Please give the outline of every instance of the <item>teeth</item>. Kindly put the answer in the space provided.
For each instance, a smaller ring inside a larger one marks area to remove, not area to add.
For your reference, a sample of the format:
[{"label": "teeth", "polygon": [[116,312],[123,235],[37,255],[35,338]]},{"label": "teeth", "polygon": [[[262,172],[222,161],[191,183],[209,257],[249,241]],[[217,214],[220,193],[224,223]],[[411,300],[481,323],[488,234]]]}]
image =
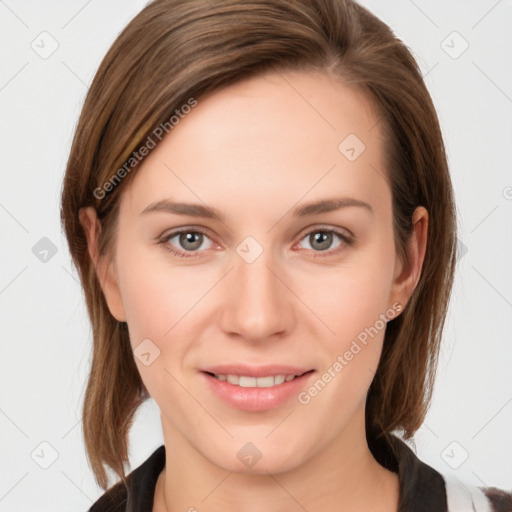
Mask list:
[{"label": "teeth", "polygon": [[243,387],[270,387],[284,383],[292,380],[297,376],[293,375],[282,375],[259,377],[244,376],[232,375],[215,375],[216,378],[222,381],[226,381],[231,384]]},{"label": "teeth", "polygon": [[258,387],[257,384],[257,378],[255,377],[240,376],[238,385],[242,387]]},{"label": "teeth", "polygon": [[238,385],[239,383],[239,377],[234,375],[227,375],[226,378],[227,382],[229,383]]}]

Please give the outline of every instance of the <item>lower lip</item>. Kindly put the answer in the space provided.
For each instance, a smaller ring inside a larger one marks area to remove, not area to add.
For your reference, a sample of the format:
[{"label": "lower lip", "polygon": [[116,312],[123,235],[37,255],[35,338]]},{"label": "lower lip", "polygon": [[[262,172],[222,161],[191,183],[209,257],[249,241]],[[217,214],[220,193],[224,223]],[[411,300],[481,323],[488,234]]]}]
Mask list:
[{"label": "lower lip", "polygon": [[292,397],[298,395],[301,390],[305,387],[307,382],[315,372],[311,371],[290,381],[270,387],[259,388],[255,387],[243,387],[231,384],[226,381],[222,381],[205,372],[201,372],[214,392],[227,403],[236,408],[247,411],[262,411],[277,408],[283,405]]}]

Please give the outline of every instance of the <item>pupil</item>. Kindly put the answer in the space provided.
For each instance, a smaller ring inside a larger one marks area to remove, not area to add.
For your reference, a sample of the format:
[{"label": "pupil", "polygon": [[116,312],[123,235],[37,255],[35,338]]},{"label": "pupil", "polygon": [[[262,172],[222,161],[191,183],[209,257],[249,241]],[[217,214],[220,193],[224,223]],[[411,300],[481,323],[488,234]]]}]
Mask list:
[{"label": "pupil", "polygon": [[330,247],[332,240],[332,233],[324,232],[317,232],[312,235],[313,239],[313,243],[310,242],[312,247],[315,249],[315,244],[319,244],[316,247],[320,251],[328,249]]},{"label": "pupil", "polygon": [[196,233],[190,232],[188,233],[182,233],[180,236],[180,243],[185,249],[190,250],[196,249],[200,247],[202,242],[202,233]]}]

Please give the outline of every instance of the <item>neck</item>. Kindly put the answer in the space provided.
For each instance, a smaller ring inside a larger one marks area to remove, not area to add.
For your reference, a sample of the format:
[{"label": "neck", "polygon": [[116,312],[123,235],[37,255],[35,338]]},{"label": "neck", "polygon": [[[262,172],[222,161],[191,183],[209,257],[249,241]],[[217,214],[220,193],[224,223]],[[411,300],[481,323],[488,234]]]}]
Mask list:
[{"label": "neck", "polygon": [[374,458],[367,445],[364,427],[364,409],[361,415],[336,438],[319,452],[292,469],[284,472],[256,474],[229,471],[213,463],[189,444],[173,426],[162,418],[166,455],[166,465],[158,480],[155,492],[154,512],[200,511],[205,509],[210,512],[253,511],[283,512],[293,510],[342,510],[348,512],[397,512],[399,492],[397,475],[381,466]]}]

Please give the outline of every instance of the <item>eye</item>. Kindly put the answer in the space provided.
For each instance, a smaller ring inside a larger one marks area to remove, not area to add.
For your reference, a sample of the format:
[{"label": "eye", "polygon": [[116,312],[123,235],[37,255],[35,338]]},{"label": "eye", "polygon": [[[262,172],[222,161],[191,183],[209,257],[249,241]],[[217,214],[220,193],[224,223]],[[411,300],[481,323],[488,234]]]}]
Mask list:
[{"label": "eye", "polygon": [[[162,245],[175,256],[180,258],[197,257],[199,253],[216,245],[210,238],[205,231],[196,228],[192,229],[190,228],[171,232],[163,235],[158,239],[158,243]],[[299,246],[305,243],[305,247],[298,247],[313,251],[313,257],[333,256],[343,249],[345,245],[353,245],[355,236],[337,230],[317,228],[304,236],[299,242]]]},{"label": "eye", "polygon": [[163,244],[167,250],[179,257],[193,257],[196,253],[209,248],[207,242],[209,241],[213,243],[206,233],[197,229],[183,229],[166,234],[165,234],[159,239],[159,243]]},{"label": "eye", "polygon": [[322,256],[328,256],[338,252],[340,252],[332,249],[337,249],[342,250],[344,245],[352,245],[354,241],[352,236],[332,229],[316,229],[311,231],[302,238],[300,244],[305,241],[305,248],[313,251],[317,253],[326,253],[324,254],[314,254],[313,257]]}]

